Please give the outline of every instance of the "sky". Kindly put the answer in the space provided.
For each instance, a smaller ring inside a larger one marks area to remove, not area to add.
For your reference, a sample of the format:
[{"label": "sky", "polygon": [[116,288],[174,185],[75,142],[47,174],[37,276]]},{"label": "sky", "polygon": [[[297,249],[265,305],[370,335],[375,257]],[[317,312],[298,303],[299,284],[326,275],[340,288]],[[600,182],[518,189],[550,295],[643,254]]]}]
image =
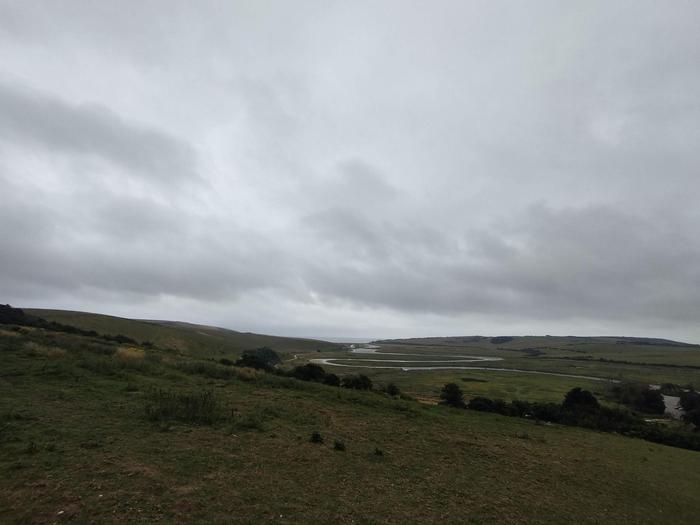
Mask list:
[{"label": "sky", "polygon": [[450,335],[622,335],[663,337],[700,343],[700,4],[693,1],[351,1],[127,1],[123,2],[0,0],[0,302],[15,306],[72,309],[131,317],[181,320],[265,333],[322,337],[400,337]]}]

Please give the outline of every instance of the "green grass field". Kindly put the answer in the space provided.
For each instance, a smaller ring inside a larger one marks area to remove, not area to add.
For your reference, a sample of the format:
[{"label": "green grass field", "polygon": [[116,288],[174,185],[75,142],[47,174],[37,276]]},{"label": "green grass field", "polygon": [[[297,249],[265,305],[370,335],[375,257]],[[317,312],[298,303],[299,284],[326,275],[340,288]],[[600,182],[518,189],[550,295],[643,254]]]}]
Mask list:
[{"label": "green grass field", "polygon": [[[697,523],[700,507],[700,453],[594,431],[394,399],[378,393],[354,391],[220,365],[172,347],[136,348],[90,338],[36,329],[0,330],[0,523],[499,523]],[[434,390],[442,381],[457,380],[468,394],[501,392],[501,397],[548,399],[560,396],[573,384],[596,387],[579,381],[472,371],[395,374],[382,380],[397,379],[406,391]],[[196,397],[207,391],[213,403],[211,425],[166,416],[150,417],[162,396]],[[310,443],[309,436],[316,430],[326,439],[322,444]],[[347,450],[333,450],[334,440],[343,440]]]}]

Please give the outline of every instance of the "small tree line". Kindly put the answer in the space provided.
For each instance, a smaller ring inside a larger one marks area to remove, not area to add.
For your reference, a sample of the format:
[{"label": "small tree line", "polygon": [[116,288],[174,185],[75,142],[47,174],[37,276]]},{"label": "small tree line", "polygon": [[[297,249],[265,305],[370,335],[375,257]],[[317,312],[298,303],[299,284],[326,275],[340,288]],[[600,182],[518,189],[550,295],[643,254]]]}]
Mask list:
[{"label": "small tree line", "polygon": [[290,370],[283,370],[277,367],[282,362],[278,354],[269,347],[262,347],[257,349],[244,351],[241,357],[234,362],[228,359],[221,359],[220,363],[225,365],[252,368],[282,376],[291,377],[299,380],[319,383],[332,386],[357,390],[374,391],[385,393],[393,397],[402,396],[399,388],[393,383],[383,386],[376,386],[366,374],[353,374],[342,376],[327,372],[322,366],[314,363],[309,363],[297,366]]},{"label": "small tree line", "polygon": [[442,388],[440,397],[442,405],[457,408],[496,413],[504,416],[530,418],[540,421],[590,428],[608,432],[613,432],[662,444],[700,451],[700,423],[694,419],[700,410],[700,394],[688,393],[684,401],[694,415],[685,420],[695,426],[695,432],[668,428],[653,422],[647,422],[641,415],[624,409],[612,408],[601,405],[596,397],[589,391],[576,387],[568,392],[561,403],[544,403],[515,400],[509,402],[499,399],[492,399],[482,396],[475,397],[465,402],[462,391],[456,383],[448,383]]}]

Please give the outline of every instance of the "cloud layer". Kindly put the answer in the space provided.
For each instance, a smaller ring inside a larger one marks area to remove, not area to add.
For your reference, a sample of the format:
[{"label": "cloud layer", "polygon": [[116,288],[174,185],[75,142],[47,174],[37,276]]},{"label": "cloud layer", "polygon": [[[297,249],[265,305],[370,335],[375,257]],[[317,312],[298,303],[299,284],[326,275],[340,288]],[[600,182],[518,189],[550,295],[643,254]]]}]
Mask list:
[{"label": "cloud layer", "polygon": [[0,301],[27,306],[75,308],[140,317],[176,318],[251,330],[304,335],[400,336],[487,333],[609,333],[671,337],[700,342],[700,213],[696,203],[700,190],[700,131],[699,8],[688,2],[670,9],[655,2],[588,2],[580,7],[551,2],[444,2],[429,9],[422,2],[257,4],[245,2],[147,2],[127,11],[89,2],[0,2]]}]

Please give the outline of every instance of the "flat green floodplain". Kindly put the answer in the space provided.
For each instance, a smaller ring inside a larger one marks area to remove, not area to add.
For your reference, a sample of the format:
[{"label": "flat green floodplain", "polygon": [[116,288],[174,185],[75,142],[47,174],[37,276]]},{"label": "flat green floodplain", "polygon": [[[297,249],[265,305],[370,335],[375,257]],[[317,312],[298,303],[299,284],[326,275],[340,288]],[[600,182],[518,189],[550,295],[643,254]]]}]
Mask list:
[{"label": "flat green floodplain", "polygon": [[[376,354],[362,354],[351,351],[324,353],[303,353],[286,365],[291,366],[313,359],[330,358],[335,363],[354,366],[343,367],[327,366],[328,370],[337,373],[362,373],[381,383],[393,382],[406,392],[421,400],[435,402],[443,385],[448,382],[458,383],[468,398],[478,395],[510,401],[514,399],[560,402],[567,391],[576,386],[583,387],[605,398],[612,381],[639,382],[649,384],[672,383],[682,385],[700,385],[700,346],[671,344],[646,344],[618,338],[517,337],[505,343],[493,344],[489,337],[457,343],[447,339],[432,338],[426,341],[413,340],[381,342]],[[403,371],[401,366],[456,366],[460,365],[524,370],[601,378],[610,381],[595,381],[581,377],[568,377],[520,372],[461,370]],[[455,358],[463,355],[498,357],[503,360],[458,364],[440,363],[436,360]],[[425,363],[398,363],[407,359],[421,360]],[[391,366],[397,368],[367,368],[367,366]],[[376,359],[377,362],[358,361],[358,359]]]}]

